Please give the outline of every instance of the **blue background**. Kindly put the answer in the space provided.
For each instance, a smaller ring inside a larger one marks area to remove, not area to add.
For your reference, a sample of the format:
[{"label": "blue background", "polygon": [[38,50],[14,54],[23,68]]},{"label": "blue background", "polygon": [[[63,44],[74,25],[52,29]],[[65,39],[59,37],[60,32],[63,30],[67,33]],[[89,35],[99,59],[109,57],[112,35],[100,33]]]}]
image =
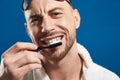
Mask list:
[{"label": "blue background", "polygon": [[[94,62],[103,66],[114,72],[118,75],[120,76],[120,34],[120,0],[74,0],[72,1],[75,8],[78,8],[79,11],[81,16],[81,25],[79,29],[77,31],[77,38],[78,42],[85,46],[88,50]],[[21,6],[22,0],[1,0],[0,3],[0,54],[2,54],[5,50],[18,41],[23,41],[27,42],[30,41],[30,40],[26,33],[24,26],[25,19],[21,9]]]}]

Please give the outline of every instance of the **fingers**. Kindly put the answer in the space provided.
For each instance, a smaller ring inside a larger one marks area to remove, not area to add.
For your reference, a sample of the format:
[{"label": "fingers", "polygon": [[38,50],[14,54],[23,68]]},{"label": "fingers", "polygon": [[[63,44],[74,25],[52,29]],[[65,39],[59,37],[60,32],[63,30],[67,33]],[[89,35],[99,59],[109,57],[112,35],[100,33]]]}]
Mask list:
[{"label": "fingers", "polygon": [[7,55],[9,56],[14,54],[19,51],[24,50],[33,50],[37,49],[37,45],[36,45],[32,43],[18,42],[17,43],[8,49],[3,55],[3,57]]},{"label": "fingers", "polygon": [[[36,63],[41,64],[41,60],[43,59],[43,56],[35,52],[29,51],[23,51],[18,53],[12,57],[13,59],[11,63],[14,64],[13,68],[18,68],[24,65],[29,64]],[[17,56],[17,57],[16,58],[16,56]]]},{"label": "fingers", "polygon": [[35,69],[39,69],[43,66],[40,64],[36,63],[34,64],[24,65],[24,66],[18,69],[18,71],[22,71],[22,76],[23,76],[29,72]]},{"label": "fingers", "polygon": [[33,63],[37,63],[41,64],[41,60],[43,59],[43,56],[35,52],[29,51],[22,51],[18,53],[10,57],[11,56],[5,58],[7,59],[3,58],[5,59],[3,60],[8,60],[4,62],[7,63],[4,65],[9,64],[14,64],[10,66],[13,68],[18,68],[24,65]]},{"label": "fingers", "polygon": [[12,79],[18,80],[22,80],[22,79],[24,76],[26,74],[30,71],[34,69],[41,68],[42,66],[41,61],[43,60],[43,56],[40,54],[39,54],[36,52],[30,51],[33,50],[37,49],[37,46],[31,43],[27,43],[19,42],[17,43],[7,50],[3,55],[3,63],[6,69],[6,73],[8,73],[5,75],[10,75],[11,79],[9,80],[14,80]]},{"label": "fingers", "polygon": [[3,59],[3,63],[4,63],[6,70],[7,68],[7,73],[11,75],[13,79],[14,78],[16,80],[20,80],[18,79],[22,80],[22,79],[26,73],[27,74],[30,70],[31,71],[35,69],[41,68],[42,66],[41,61],[43,57],[41,57],[43,56],[35,52],[29,51],[22,51],[18,53],[17,53],[13,56],[8,56]]},{"label": "fingers", "polygon": [[[22,67],[15,69],[14,69],[7,71],[7,75],[2,75],[6,77],[2,78],[2,80],[23,80],[24,76],[29,72],[35,69],[39,69],[43,66],[42,65],[35,63],[37,64],[31,64],[25,65]],[[0,80],[1,80],[1,79],[0,78]]]}]

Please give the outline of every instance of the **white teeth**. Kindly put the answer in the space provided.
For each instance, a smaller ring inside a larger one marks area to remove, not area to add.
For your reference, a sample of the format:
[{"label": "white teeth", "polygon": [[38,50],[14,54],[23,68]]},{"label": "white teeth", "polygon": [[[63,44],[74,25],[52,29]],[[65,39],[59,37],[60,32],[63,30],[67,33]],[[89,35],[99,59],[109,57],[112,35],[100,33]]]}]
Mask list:
[{"label": "white teeth", "polygon": [[60,42],[61,42],[61,37],[56,37],[56,38],[48,40],[44,40],[44,43],[49,44],[49,45],[54,44]]},{"label": "white teeth", "polygon": [[61,37],[57,37],[57,38],[52,39],[48,41],[50,45],[53,44],[60,42],[61,42]]}]

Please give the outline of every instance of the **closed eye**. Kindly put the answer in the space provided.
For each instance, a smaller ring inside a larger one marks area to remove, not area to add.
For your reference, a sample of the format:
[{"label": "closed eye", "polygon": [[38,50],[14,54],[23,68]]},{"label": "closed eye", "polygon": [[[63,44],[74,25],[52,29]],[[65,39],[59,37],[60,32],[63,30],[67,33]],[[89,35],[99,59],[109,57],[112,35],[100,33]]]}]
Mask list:
[{"label": "closed eye", "polygon": [[56,7],[54,8],[49,11],[49,15],[53,18],[58,18],[62,17],[63,13],[64,13],[64,9],[59,7]]},{"label": "closed eye", "polygon": [[31,19],[31,22],[39,21],[39,19],[37,18],[33,18],[35,19]]},{"label": "closed eye", "polygon": [[56,18],[60,18],[62,16],[62,12],[52,12],[50,15],[51,17]]},{"label": "closed eye", "polygon": [[41,19],[42,18],[38,15],[33,15],[31,16],[30,17],[30,21],[31,23],[36,21],[40,21]]},{"label": "closed eye", "polygon": [[58,12],[54,12],[53,15],[55,16],[57,16],[63,13]]},{"label": "closed eye", "polygon": [[35,15],[36,16],[32,16],[30,20],[30,23],[33,25],[40,25],[42,22],[42,17]]}]

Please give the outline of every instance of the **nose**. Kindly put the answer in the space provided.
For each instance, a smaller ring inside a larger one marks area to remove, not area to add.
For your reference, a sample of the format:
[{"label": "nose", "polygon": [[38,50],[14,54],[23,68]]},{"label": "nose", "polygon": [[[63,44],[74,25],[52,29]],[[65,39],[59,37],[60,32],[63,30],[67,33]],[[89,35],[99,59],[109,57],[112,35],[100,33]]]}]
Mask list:
[{"label": "nose", "polygon": [[52,20],[52,19],[45,17],[44,16],[41,26],[42,28],[41,32],[44,33],[48,33],[53,30],[54,30],[54,25],[52,24],[54,24]]}]

